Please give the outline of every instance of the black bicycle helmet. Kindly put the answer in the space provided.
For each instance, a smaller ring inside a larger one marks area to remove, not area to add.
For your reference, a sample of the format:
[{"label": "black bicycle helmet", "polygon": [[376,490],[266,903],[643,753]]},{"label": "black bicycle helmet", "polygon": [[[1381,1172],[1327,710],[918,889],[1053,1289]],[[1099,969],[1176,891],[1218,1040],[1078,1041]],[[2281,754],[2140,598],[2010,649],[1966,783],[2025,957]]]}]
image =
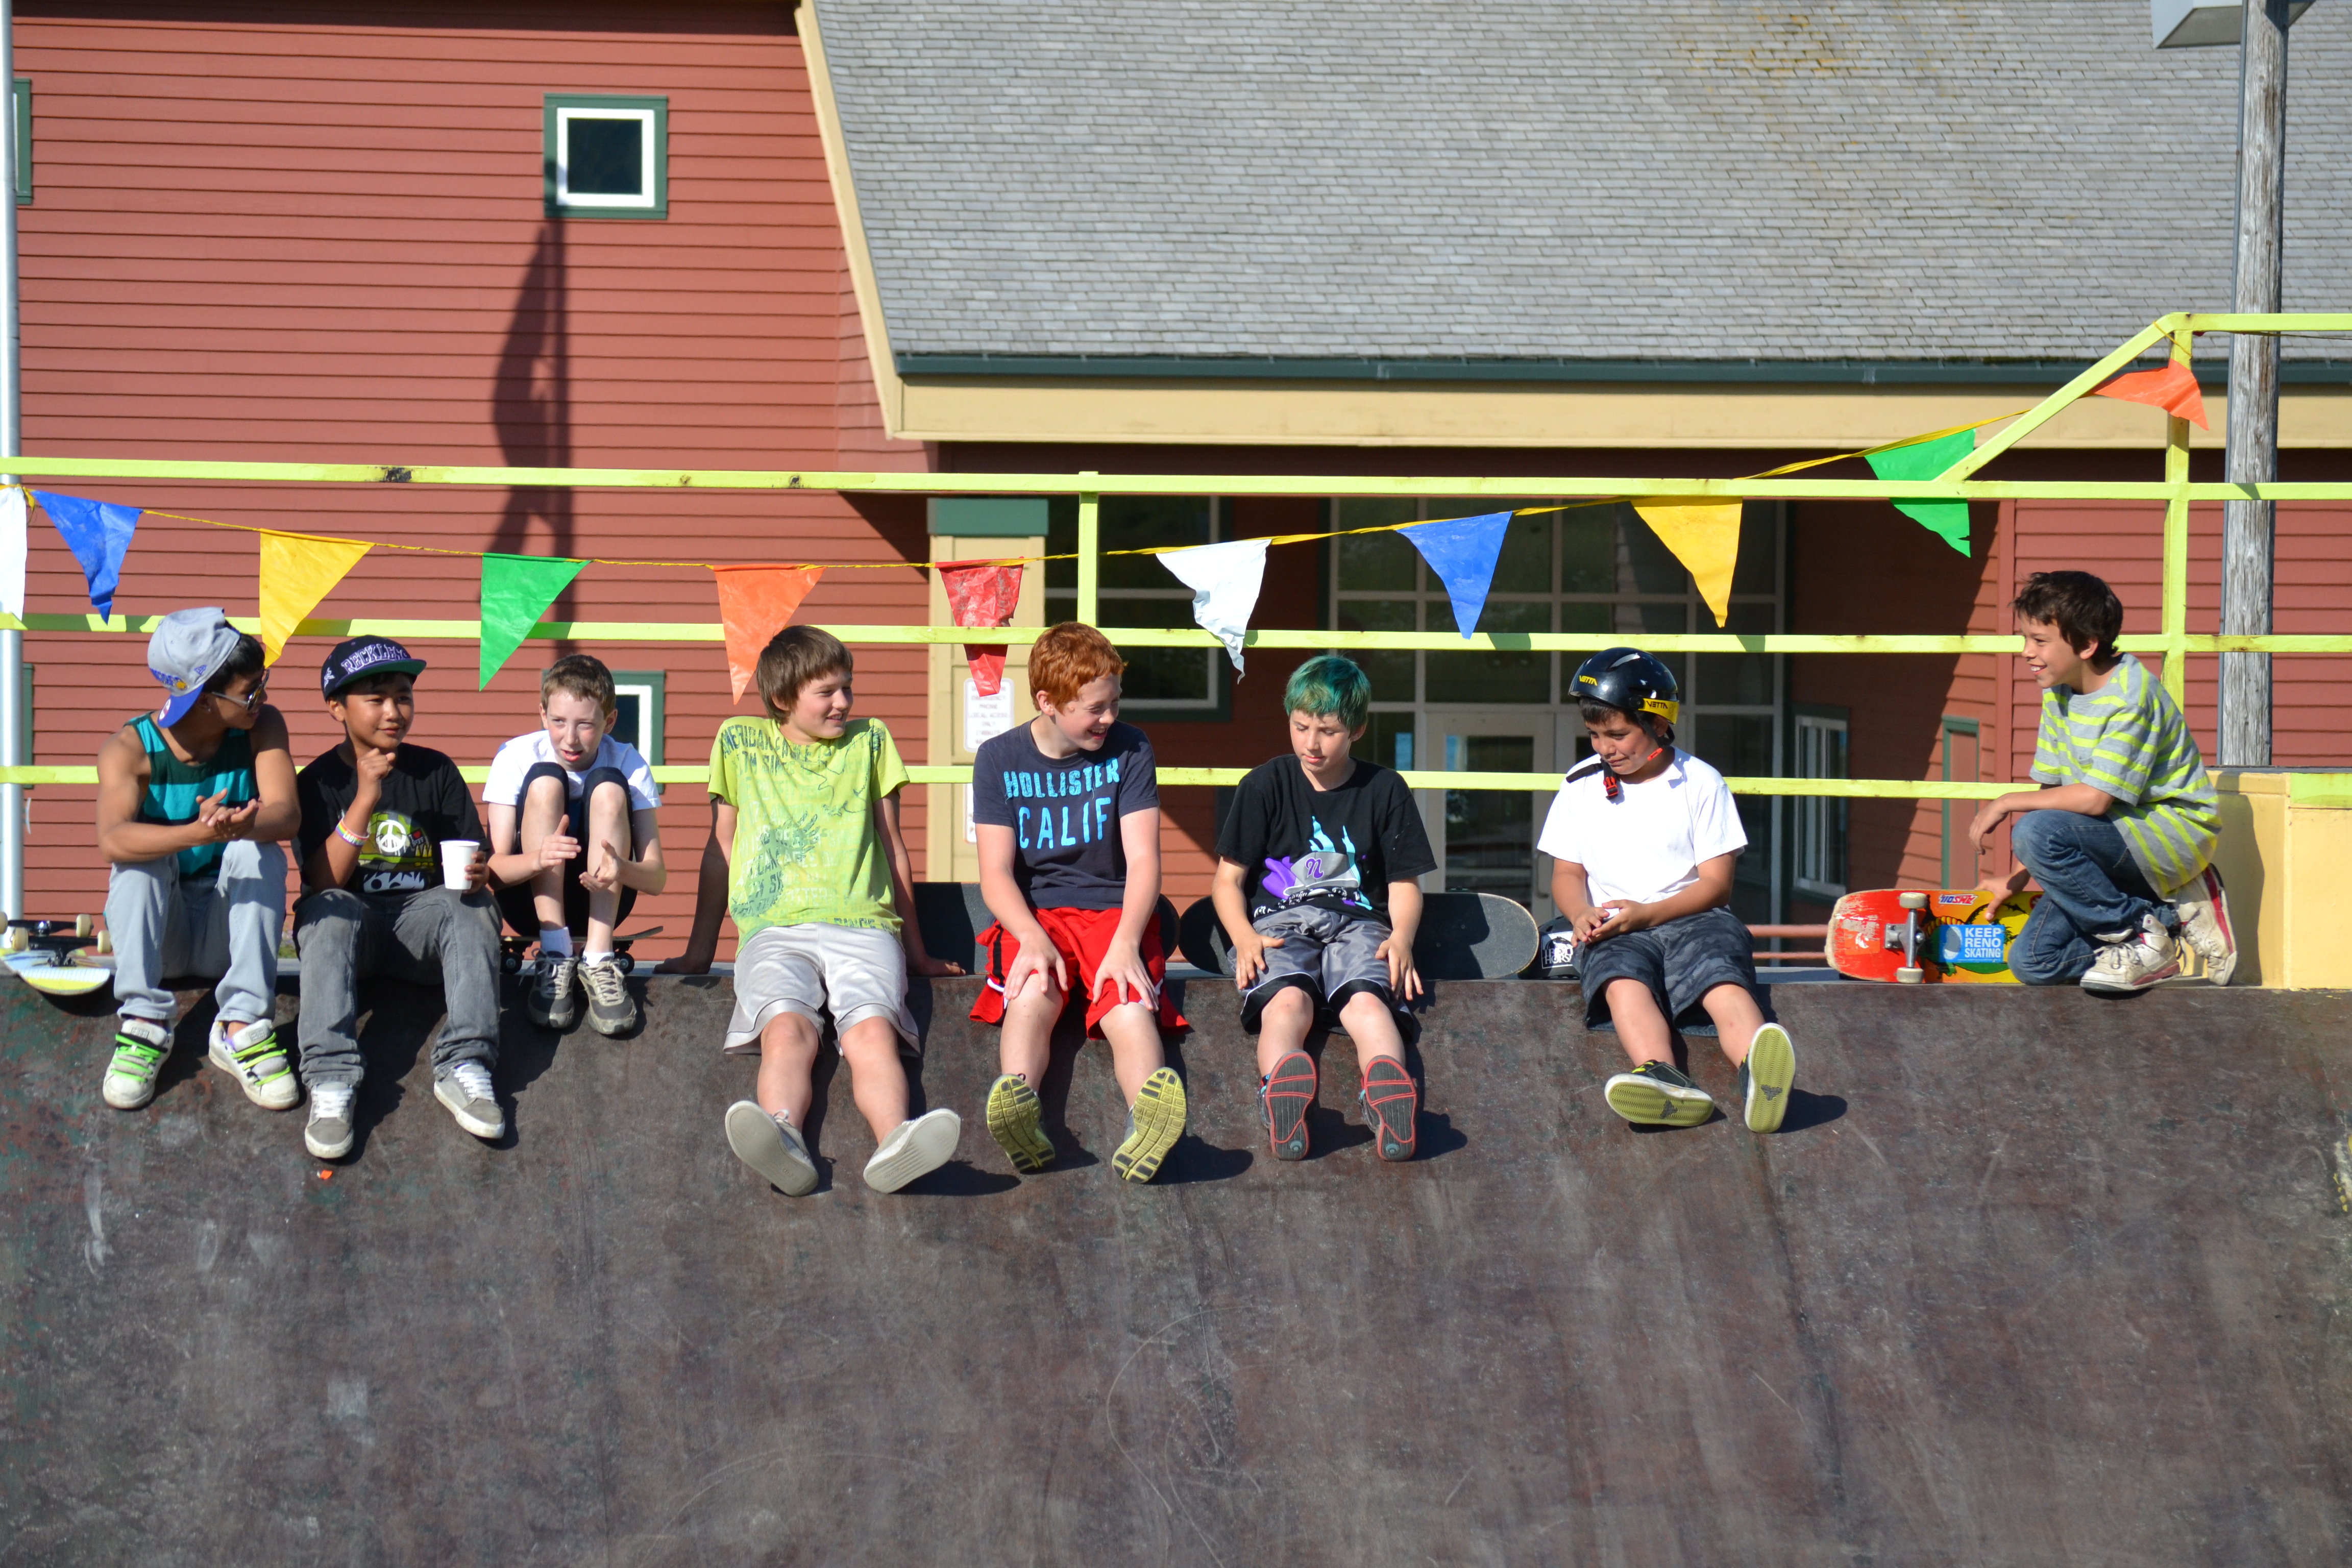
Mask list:
[{"label": "black bicycle helmet", "polygon": [[1643,713],[1656,716],[1671,727],[1677,722],[1679,711],[1678,683],[1672,670],[1657,658],[1633,647],[1608,648],[1589,658],[1579,667],[1571,685],[1572,699],[1580,702],[1596,702],[1619,710],[1641,723]]}]

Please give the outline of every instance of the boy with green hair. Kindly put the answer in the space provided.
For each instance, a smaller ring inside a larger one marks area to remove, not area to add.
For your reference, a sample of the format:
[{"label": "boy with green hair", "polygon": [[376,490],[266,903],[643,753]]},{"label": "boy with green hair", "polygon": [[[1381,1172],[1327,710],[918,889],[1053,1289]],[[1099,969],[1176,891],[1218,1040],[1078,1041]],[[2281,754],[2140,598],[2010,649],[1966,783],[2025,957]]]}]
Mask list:
[{"label": "boy with green hair", "polygon": [[1381,1160],[1411,1160],[1415,1145],[1416,1088],[1406,1068],[1395,1009],[1423,991],[1412,952],[1423,906],[1417,878],[1437,866],[1412,795],[1395,772],[1349,754],[1367,726],[1371,689],[1363,669],[1343,656],[1325,655],[1301,664],[1285,689],[1292,752],[1245,774],[1220,835],[1213,905],[1232,942],[1244,1030],[1258,1036],[1262,1110],[1275,1158],[1298,1161],[1307,1152],[1307,1115],[1316,1098],[1316,1063],[1301,1047],[1319,1016],[1334,1016],[1356,1046],[1363,1085],[1360,1100]]}]

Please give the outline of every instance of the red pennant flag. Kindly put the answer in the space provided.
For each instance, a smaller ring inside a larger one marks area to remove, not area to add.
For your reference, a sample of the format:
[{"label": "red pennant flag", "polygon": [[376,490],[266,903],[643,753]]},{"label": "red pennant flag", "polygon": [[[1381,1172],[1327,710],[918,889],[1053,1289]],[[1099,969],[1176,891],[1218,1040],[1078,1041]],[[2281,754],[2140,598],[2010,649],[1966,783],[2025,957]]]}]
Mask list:
[{"label": "red pennant flag", "polygon": [[[939,568],[950,601],[953,625],[960,626],[1002,626],[1010,625],[1015,614],[1023,574],[1022,565],[976,563],[969,564],[943,565]],[[978,692],[992,697],[1001,690],[1008,645],[966,644],[965,652],[969,668]]]},{"label": "red pennant flag", "polygon": [[734,701],[739,701],[754,677],[759,658],[768,642],[786,625],[822,576],[823,567],[720,566],[712,568],[717,585]]},{"label": "red pennant flag", "polygon": [[2209,428],[2199,384],[2189,366],[2176,361],[2160,369],[2126,374],[2094,390],[2095,395],[2151,405],[2194,423],[2200,428]]}]

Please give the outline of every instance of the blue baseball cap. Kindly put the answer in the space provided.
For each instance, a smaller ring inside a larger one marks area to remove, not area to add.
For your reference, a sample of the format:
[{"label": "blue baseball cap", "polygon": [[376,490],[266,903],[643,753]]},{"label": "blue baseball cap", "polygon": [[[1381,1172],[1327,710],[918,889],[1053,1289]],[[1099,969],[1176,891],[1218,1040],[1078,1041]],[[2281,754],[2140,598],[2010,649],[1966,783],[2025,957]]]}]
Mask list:
[{"label": "blue baseball cap", "polygon": [[233,627],[220,607],[182,609],[164,616],[151,637],[148,658],[151,673],[170,694],[158,720],[166,726],[177,723],[205,693],[205,685],[236,651],[243,636]]}]

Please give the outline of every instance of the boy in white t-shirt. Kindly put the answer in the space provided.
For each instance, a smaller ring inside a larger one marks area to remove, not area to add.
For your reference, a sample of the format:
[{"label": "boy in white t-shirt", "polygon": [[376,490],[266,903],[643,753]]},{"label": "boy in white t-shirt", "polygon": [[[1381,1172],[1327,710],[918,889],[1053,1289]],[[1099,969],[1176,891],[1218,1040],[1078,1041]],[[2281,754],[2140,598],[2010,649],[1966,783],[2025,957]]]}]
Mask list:
[{"label": "boy in white t-shirt", "polygon": [[1554,858],[1553,900],[1574,928],[1589,1028],[1612,1020],[1633,1067],[1605,1086],[1608,1104],[1629,1122],[1691,1127],[1712,1117],[1712,1099],[1673,1063],[1672,1023],[1696,1005],[1715,1022],[1725,1056],[1737,1067],[1746,1123],[1752,1131],[1774,1131],[1781,1125],[1795,1072],[1792,1044],[1782,1026],[1764,1020],[1756,997],[1751,934],[1727,907],[1737,857],[1748,843],[1731,795],[1717,769],[1673,745],[1679,708],[1676,678],[1661,661],[1637,649],[1618,647],[1595,655],[1580,668],[1572,684],[1595,754],[1570,773],[1547,817],[1538,847]]},{"label": "boy in white t-shirt", "polygon": [[[586,990],[590,1025],[608,1037],[631,1032],[640,1016],[615,960],[614,935],[640,893],[658,893],[667,882],[657,828],[658,787],[642,753],[608,732],[619,711],[614,682],[607,668],[593,656],[572,655],[557,661],[541,677],[541,729],[512,739],[496,753],[483,790],[493,874],[500,883],[497,899],[506,921],[518,934],[539,942],[542,963],[526,1005],[533,1024],[564,1033],[578,1026],[582,989]],[[575,938],[585,945],[575,957]]]}]

